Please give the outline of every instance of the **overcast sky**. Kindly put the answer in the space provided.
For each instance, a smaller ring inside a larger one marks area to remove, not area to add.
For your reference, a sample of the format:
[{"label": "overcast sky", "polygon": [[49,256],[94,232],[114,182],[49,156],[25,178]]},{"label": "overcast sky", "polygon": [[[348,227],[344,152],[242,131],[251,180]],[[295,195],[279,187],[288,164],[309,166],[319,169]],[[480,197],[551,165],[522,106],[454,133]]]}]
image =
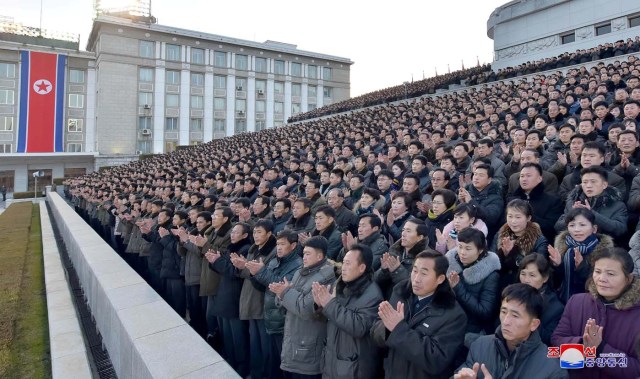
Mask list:
[{"label": "overcast sky", "polygon": [[[300,49],[349,58],[356,63],[351,67],[351,95],[355,96],[410,80],[433,76],[436,68],[439,73],[445,73],[449,64],[452,71],[460,68],[463,60],[466,67],[477,64],[477,56],[481,63],[492,62],[493,42],[486,34],[486,22],[492,11],[508,0],[453,0],[441,1],[397,0],[388,2],[336,0],[309,1],[283,0],[278,1],[152,0],[152,13],[161,24],[261,42],[272,40],[295,44]],[[93,13],[93,0],[42,0],[42,28],[81,34],[81,49],[86,48],[86,39],[90,32]],[[0,15],[13,17],[16,22],[35,27],[39,26],[40,0],[0,0]],[[104,0],[120,3],[124,0]]]}]

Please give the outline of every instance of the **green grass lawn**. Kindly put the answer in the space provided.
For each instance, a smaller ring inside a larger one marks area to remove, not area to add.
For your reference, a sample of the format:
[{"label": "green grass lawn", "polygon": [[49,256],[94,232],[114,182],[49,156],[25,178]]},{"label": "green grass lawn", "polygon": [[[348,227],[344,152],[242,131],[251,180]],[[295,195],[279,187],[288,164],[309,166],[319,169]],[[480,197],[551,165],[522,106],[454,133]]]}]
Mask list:
[{"label": "green grass lawn", "polygon": [[12,204],[0,217],[0,378],[12,379],[16,378],[50,378],[51,374],[46,301],[39,206],[28,202]]}]

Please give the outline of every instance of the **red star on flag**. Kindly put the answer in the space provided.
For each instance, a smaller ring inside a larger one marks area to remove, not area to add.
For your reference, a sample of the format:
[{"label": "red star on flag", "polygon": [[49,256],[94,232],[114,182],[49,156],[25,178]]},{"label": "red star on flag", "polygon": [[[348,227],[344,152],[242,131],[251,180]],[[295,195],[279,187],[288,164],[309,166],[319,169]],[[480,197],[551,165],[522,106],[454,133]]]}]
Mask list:
[{"label": "red star on flag", "polygon": [[35,86],[38,87],[38,92],[47,92],[49,85],[43,81],[39,81],[41,82]]}]

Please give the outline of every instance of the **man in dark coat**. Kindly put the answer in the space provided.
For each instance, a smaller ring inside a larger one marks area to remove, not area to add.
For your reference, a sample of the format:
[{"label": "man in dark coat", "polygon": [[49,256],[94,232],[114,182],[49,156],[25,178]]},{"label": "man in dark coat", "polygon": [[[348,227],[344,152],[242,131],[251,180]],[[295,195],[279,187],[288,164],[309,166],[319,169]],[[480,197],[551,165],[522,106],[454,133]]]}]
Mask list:
[{"label": "man in dark coat", "polygon": [[467,320],[465,313],[457,302],[446,276],[449,261],[441,254],[434,251],[426,251],[417,255],[413,263],[411,278],[400,283],[394,288],[390,302],[385,301],[380,304],[378,311],[379,319],[374,325],[371,331],[376,343],[389,349],[384,364],[385,378],[450,378],[454,361],[463,344]]},{"label": "man in dark coat", "polygon": [[337,262],[342,262],[350,246],[356,243],[364,244],[371,249],[373,256],[372,268],[375,271],[380,268],[382,255],[389,250],[389,245],[385,237],[381,234],[382,222],[378,216],[369,213],[360,216],[358,224],[358,231],[357,238],[354,238],[350,231],[342,235],[343,248],[339,254]]},{"label": "man in dark coat", "polygon": [[141,227],[141,230],[143,239],[151,243],[149,250],[150,251],[150,255],[147,261],[151,285],[164,299],[164,292],[162,286],[161,276],[160,278],[162,263],[164,246],[160,242],[162,238],[168,239],[172,237],[169,233],[162,236],[159,234],[159,230],[162,229],[168,230],[172,229],[172,223],[173,211],[170,209],[163,209],[158,213],[157,224],[152,228],[150,228],[145,225]]},{"label": "man in dark coat", "polygon": [[344,204],[344,192],[339,189],[333,189],[328,192],[327,198],[327,202],[330,207],[333,208],[336,213],[335,222],[340,232],[343,233],[349,231],[354,233],[357,228],[357,217],[354,212],[348,209]]},{"label": "man in dark coat", "polygon": [[490,236],[494,236],[503,218],[504,206],[504,201],[500,184],[496,181],[493,181],[493,168],[485,164],[479,164],[473,171],[473,176],[472,183],[459,190],[459,198],[460,202],[476,206],[483,210],[484,214],[483,220],[487,225]]}]

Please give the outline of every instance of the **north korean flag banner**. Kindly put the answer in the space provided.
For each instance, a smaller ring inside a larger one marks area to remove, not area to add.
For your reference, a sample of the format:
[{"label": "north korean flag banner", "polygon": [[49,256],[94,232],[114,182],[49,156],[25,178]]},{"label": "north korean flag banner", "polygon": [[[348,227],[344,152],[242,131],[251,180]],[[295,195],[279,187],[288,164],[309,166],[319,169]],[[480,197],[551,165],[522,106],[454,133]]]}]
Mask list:
[{"label": "north korean flag banner", "polygon": [[64,86],[67,55],[65,55],[28,51],[21,51],[20,83],[20,99],[18,141],[17,152],[27,153],[46,152],[63,152],[64,110],[65,91]]}]

